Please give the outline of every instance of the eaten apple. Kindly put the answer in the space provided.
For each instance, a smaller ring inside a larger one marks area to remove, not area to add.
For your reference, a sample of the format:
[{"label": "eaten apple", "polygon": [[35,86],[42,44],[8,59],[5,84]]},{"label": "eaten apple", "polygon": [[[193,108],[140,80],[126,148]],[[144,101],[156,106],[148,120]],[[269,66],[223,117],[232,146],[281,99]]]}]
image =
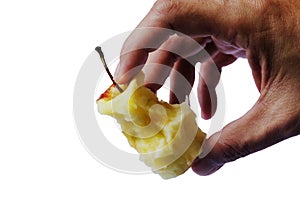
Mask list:
[{"label": "eaten apple", "polygon": [[140,160],[150,167],[154,173],[159,174],[162,178],[167,179],[175,177],[184,173],[191,165],[194,160],[201,152],[201,147],[207,135],[199,129],[195,120],[196,116],[189,106],[186,102],[179,104],[172,104],[159,100],[155,93],[143,86],[144,80],[144,75],[141,71],[128,85],[119,86],[124,90],[122,93],[117,89],[115,85],[110,86],[97,100],[98,111],[102,114],[108,115],[114,117],[120,125],[123,133],[126,137],[130,145],[137,150],[140,155]]}]

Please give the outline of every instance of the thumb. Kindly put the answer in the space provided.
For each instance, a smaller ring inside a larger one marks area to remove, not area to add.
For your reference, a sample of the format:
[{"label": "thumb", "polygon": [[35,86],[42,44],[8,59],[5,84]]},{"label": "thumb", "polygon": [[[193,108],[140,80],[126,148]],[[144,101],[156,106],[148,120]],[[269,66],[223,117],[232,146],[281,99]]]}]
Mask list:
[{"label": "thumb", "polygon": [[276,92],[272,91],[273,97],[262,97],[249,112],[239,119],[229,124],[220,131],[210,137],[206,142],[204,146],[204,151],[210,149],[210,152],[203,158],[197,158],[193,163],[192,168],[194,172],[200,175],[209,175],[215,172],[226,163],[248,155],[268,147],[285,139],[299,134],[300,127],[299,122],[300,117],[299,106],[294,107],[291,103],[291,98],[277,95]]}]

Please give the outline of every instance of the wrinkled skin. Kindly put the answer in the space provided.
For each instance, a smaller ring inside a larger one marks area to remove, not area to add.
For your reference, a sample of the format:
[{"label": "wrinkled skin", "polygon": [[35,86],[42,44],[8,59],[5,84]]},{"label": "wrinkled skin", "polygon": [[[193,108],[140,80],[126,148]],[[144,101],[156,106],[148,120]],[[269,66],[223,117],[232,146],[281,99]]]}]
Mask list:
[{"label": "wrinkled skin", "polygon": [[[203,46],[213,59],[199,56],[197,61],[202,62],[201,72],[202,76],[198,86],[198,96],[203,118],[208,119],[212,117],[216,109],[216,96],[214,91],[221,74],[213,72],[212,68],[214,62],[221,73],[221,68],[234,62],[237,58],[242,57],[247,59],[252,70],[253,77],[260,93],[260,97],[252,109],[239,119],[229,124],[209,138],[206,145],[215,144],[209,154],[205,158],[194,160],[193,169],[198,175],[208,175],[214,173],[226,163],[263,149],[300,133],[300,8],[300,2],[296,0],[212,0],[208,1],[202,0],[158,0],[151,10],[137,27],[158,27],[171,29],[179,31],[192,37]],[[158,49],[143,49],[130,52],[134,47],[150,42],[158,36],[152,31],[141,34],[132,34],[126,41],[122,50],[120,64],[116,73],[117,82],[124,83],[129,82],[134,74],[126,75],[127,72],[136,66],[146,63],[158,63],[170,66],[171,70],[176,70],[182,74],[193,84],[194,80],[194,73],[193,64],[166,51]],[[183,97],[190,92],[190,88],[181,88],[176,82],[176,76],[172,72],[163,74],[154,66],[146,70],[148,83],[171,76],[171,90],[181,90]],[[163,38],[160,46],[170,46],[182,41],[177,37]],[[171,104],[182,101],[182,97],[176,97],[171,92],[170,97]],[[155,91],[160,88],[160,85],[149,84],[148,87]],[[190,55],[196,58],[201,49]]]}]

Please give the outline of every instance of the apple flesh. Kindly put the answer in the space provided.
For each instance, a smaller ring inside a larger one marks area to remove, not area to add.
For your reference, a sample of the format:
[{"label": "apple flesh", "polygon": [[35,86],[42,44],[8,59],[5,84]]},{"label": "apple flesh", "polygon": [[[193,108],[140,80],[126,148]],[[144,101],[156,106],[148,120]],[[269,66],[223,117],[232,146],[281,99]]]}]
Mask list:
[{"label": "apple flesh", "polygon": [[167,179],[172,178],[184,173],[191,165],[193,161],[201,152],[201,147],[206,136],[198,127],[195,120],[196,116],[187,103],[177,104],[171,105],[163,101],[159,101],[155,93],[143,86],[144,74],[140,73],[136,78],[132,80],[128,86],[121,86],[124,90],[121,94],[117,88],[113,85],[106,90],[97,100],[98,110],[101,114],[109,115],[115,118],[121,126],[122,131],[128,140],[129,144],[139,152],[141,160],[152,169],[153,172],[159,174],[162,178]]}]

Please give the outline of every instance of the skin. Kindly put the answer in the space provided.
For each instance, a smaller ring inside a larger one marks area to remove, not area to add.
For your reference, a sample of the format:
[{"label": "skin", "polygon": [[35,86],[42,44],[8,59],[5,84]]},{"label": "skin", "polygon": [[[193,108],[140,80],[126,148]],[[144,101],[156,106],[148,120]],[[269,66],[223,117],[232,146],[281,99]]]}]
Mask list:
[{"label": "skin", "polygon": [[[260,97],[252,109],[239,119],[229,124],[209,138],[206,145],[213,146],[211,151],[204,158],[195,160],[191,168],[199,175],[210,175],[227,163],[263,149],[300,133],[300,16],[300,2],[296,0],[212,0],[208,1],[202,0],[158,0],[148,14],[137,27],[158,27],[172,29],[193,37],[211,55],[212,59],[199,56],[200,49],[191,52],[187,55],[203,63],[201,69],[201,78],[198,84],[198,96],[203,118],[208,119],[212,117],[216,109],[216,97],[214,89],[219,81],[220,73],[215,73],[213,65],[214,62],[218,68],[221,73],[221,68],[234,62],[238,58],[242,57],[248,60],[257,87],[260,93]],[[182,90],[182,96],[189,94],[190,88],[181,89],[179,84],[176,84],[176,77],[172,71],[176,70],[185,76],[192,85],[194,81],[193,64],[166,51],[161,48],[155,49],[142,49],[130,52],[130,49],[146,44],[158,37],[157,33],[149,31],[130,35],[124,44],[121,55],[120,64],[116,72],[115,78],[120,83],[128,83],[134,74],[126,75],[127,72],[140,65],[147,63],[158,63],[170,66],[170,72],[158,73],[160,68],[148,67],[146,79],[149,83],[154,80],[163,80],[170,75],[172,90]],[[161,46],[165,45],[172,49],[172,45],[182,42],[179,37],[161,38]],[[171,103],[181,102],[182,98],[176,98],[171,92],[170,99]],[[160,85],[149,84],[148,87],[155,91],[159,89]]]}]

